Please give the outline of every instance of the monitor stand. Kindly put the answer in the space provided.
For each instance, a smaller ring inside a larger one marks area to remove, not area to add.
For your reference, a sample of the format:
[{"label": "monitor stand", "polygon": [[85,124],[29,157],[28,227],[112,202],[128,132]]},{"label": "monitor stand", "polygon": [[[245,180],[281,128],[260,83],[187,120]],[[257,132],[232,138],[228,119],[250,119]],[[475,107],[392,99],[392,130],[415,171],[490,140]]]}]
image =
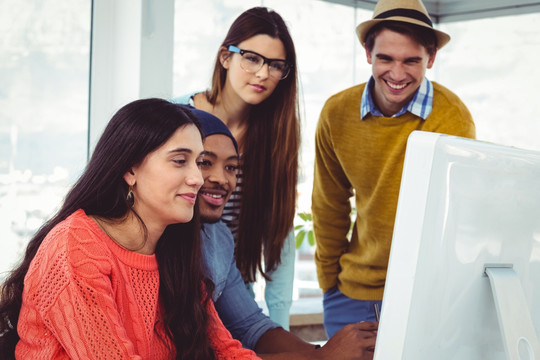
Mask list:
[{"label": "monitor stand", "polygon": [[509,360],[540,360],[540,345],[532,321],[530,313],[519,278],[511,265],[497,265],[485,265],[485,274],[489,278],[497,313],[502,336],[506,353]]}]

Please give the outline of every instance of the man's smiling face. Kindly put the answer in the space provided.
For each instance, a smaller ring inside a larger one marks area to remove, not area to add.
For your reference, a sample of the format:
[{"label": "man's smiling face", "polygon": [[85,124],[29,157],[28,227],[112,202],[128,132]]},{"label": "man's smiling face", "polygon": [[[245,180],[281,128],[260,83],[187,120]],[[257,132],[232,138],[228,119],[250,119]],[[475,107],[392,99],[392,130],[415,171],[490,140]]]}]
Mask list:
[{"label": "man's smiling face", "polygon": [[202,222],[211,223],[219,221],[221,217],[224,207],[236,185],[236,177],[239,164],[239,158],[232,141],[228,136],[221,134],[215,134],[207,137],[204,141],[204,153],[201,168],[204,183],[198,193],[200,214]]},{"label": "man's smiling face", "polygon": [[412,99],[424,78],[426,70],[433,66],[436,54],[430,56],[424,47],[409,36],[398,33],[388,29],[384,29],[376,36],[372,51],[366,50],[367,60],[372,66],[372,72],[375,82],[373,97],[378,109],[386,116],[392,116],[400,110]]}]

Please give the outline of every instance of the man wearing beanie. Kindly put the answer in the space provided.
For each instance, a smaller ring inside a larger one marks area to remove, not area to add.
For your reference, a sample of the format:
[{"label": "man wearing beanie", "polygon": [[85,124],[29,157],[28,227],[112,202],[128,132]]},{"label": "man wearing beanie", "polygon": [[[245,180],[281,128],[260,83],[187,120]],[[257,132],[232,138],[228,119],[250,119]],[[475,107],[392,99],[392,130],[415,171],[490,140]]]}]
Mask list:
[{"label": "man wearing beanie", "polygon": [[[414,129],[475,138],[475,127],[469,110],[456,95],[441,85],[426,78],[424,72],[432,67],[437,53],[450,39],[448,35],[435,29],[421,0],[380,0],[375,7],[372,19],[358,25],[357,34],[372,68],[372,75],[368,82],[342,91],[329,98],[322,109],[316,132],[315,144],[316,152],[312,206],[314,228],[317,246],[315,256],[319,284],[324,293],[324,324],[327,335],[331,336],[346,324],[376,319],[374,305],[381,306],[407,139]],[[351,233],[351,201],[353,195],[356,214]]]},{"label": "man wearing beanie", "polygon": [[192,112],[200,121],[204,136],[204,152],[201,164],[201,173],[205,181],[198,194],[198,203],[202,226],[201,234],[202,242],[202,249],[207,275],[215,285],[212,298],[220,318],[233,337],[239,340],[245,348],[255,350],[261,358],[296,360],[307,359],[372,359],[376,336],[377,324],[367,322],[351,325],[340,331],[322,347],[309,344],[282,328],[263,313],[246,287],[234,260],[234,238],[228,226],[220,220],[224,206],[236,185],[236,172],[239,162],[237,143],[225,124],[216,117],[203,111],[192,108]]}]

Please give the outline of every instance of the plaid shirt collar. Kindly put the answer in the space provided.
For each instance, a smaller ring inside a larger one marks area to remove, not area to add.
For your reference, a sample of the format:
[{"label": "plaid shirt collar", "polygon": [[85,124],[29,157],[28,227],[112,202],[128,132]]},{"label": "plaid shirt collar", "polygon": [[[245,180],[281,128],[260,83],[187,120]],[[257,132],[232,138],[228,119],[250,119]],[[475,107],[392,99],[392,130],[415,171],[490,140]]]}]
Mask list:
[{"label": "plaid shirt collar", "polygon": [[[433,87],[430,81],[425,77],[414,96],[407,105],[403,107],[400,111],[393,115],[392,117],[397,117],[402,115],[408,111],[417,116],[425,120],[430,114],[432,110],[433,100]],[[371,77],[363,92],[361,102],[361,119],[363,119],[370,113],[375,116],[384,116],[376,106],[371,93],[374,85],[374,78]]]}]

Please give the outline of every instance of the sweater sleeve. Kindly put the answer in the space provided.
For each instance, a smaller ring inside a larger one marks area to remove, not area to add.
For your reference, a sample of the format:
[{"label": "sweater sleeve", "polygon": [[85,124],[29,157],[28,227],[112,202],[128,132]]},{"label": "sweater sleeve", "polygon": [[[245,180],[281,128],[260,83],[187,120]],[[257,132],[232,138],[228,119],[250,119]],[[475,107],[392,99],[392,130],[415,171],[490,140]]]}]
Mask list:
[{"label": "sweater sleeve", "polygon": [[324,292],[337,285],[337,278],[340,271],[339,258],[348,248],[347,234],[350,228],[350,215],[351,211],[350,198],[353,194],[351,185],[334,151],[335,145],[330,126],[331,106],[328,101],[321,113],[315,136],[315,155],[314,180],[312,198],[312,207],[313,221],[316,243],[315,260],[317,267],[317,274],[320,286]]},{"label": "sweater sleeve", "polygon": [[21,334],[21,343],[17,355],[25,359],[25,353],[30,354],[40,353],[48,358],[91,359],[142,359],[137,353],[120,321],[120,311],[115,304],[110,275],[111,269],[107,255],[95,240],[90,232],[58,231],[42,244],[25,279],[23,303],[20,316],[25,318],[24,325],[18,329]]},{"label": "sweater sleeve", "polygon": [[185,105],[193,105],[193,98],[197,93],[198,92],[193,92],[191,93],[185,94],[177,97],[171,98],[169,101],[176,104]]},{"label": "sweater sleeve", "polygon": [[294,281],[295,251],[295,242],[294,231],[292,230],[285,240],[281,255],[281,262],[277,268],[267,274],[272,278],[266,282],[265,293],[265,301],[268,308],[270,319],[283,327],[284,329],[289,330],[289,326],[290,308],[292,304],[293,286]]},{"label": "sweater sleeve", "polygon": [[210,341],[216,355],[216,360],[252,360],[259,359],[253,351],[248,349],[243,348],[240,342],[232,337],[229,331],[224,326],[219,317],[212,301],[208,301],[208,311],[210,319],[209,332]]},{"label": "sweater sleeve", "polygon": [[458,96],[440,84],[433,82],[435,91],[434,102],[434,118],[433,125],[430,117],[430,124],[426,125],[428,127],[426,130],[455,136],[476,139],[476,131],[474,122],[471,113]]}]

